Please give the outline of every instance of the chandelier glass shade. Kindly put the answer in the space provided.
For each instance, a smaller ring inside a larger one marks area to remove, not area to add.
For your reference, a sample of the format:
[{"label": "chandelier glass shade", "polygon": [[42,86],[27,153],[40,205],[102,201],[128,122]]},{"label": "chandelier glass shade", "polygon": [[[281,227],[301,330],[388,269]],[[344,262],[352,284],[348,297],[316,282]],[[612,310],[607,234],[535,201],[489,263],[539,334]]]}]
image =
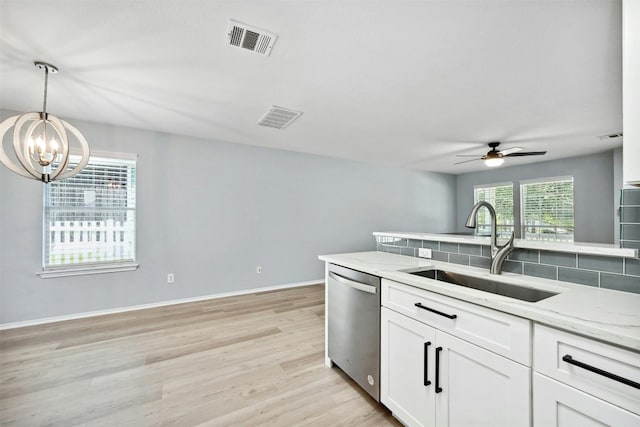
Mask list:
[{"label": "chandelier glass shade", "polygon": [[[46,110],[48,74],[58,72],[57,67],[41,62],[35,62],[36,67],[45,71],[45,82],[43,112],[30,112],[10,117],[0,124],[0,162],[12,171],[25,177],[39,180],[46,183],[70,177],[78,173],[85,167],[89,160],[90,152],[88,144],[83,135],[73,126],[67,122],[47,113]],[[69,168],[70,138],[79,149],[80,160],[73,168]],[[4,144],[5,135],[13,128],[12,145],[15,159],[11,159],[5,150]]]}]

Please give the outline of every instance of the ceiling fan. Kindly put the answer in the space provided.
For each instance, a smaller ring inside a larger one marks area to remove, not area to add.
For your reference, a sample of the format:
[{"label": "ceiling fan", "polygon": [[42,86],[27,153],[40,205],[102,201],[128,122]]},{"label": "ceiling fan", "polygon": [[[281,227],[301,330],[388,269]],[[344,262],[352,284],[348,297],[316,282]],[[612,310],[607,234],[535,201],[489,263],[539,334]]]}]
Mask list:
[{"label": "ceiling fan", "polygon": [[484,155],[457,155],[457,157],[476,157],[476,158],[455,163],[454,165],[465,163],[478,160],[484,160],[487,167],[494,167],[502,165],[504,162],[504,157],[529,156],[544,155],[547,151],[523,152],[524,148],[520,147],[514,147],[503,150],[498,150],[497,148],[500,144],[500,142],[491,142],[487,145],[492,149]]}]

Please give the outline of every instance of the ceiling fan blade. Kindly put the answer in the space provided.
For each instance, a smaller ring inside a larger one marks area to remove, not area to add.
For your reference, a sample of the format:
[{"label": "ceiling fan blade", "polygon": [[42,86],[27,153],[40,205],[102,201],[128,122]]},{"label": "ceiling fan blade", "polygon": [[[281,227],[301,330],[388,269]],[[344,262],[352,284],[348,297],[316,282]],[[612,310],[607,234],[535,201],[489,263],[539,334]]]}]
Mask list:
[{"label": "ceiling fan blade", "polygon": [[501,150],[500,153],[504,156],[510,155],[510,154],[522,151],[525,148],[521,147],[513,147],[503,150]]},{"label": "ceiling fan blade", "polygon": [[535,152],[518,152],[505,155],[505,157],[529,156],[544,155],[546,154],[546,151],[539,151]]},{"label": "ceiling fan blade", "polygon": [[484,154],[467,155],[462,155],[459,154],[455,156],[458,157],[480,157],[484,155]]},{"label": "ceiling fan blade", "polygon": [[455,163],[454,164],[454,165],[458,165],[464,163],[480,160],[483,160],[480,158],[474,158],[476,159],[467,160]]}]

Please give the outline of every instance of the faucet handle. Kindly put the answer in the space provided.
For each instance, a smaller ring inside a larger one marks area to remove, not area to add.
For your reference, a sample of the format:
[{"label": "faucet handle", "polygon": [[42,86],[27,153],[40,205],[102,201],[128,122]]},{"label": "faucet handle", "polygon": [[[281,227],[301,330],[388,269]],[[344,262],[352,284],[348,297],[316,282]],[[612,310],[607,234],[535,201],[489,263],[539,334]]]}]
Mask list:
[{"label": "faucet handle", "polygon": [[503,265],[507,257],[514,249],[514,242],[515,234],[516,233],[512,232],[511,236],[507,242],[502,246],[497,248],[497,250],[495,254],[492,253],[492,257],[490,269],[490,274],[501,274]]},{"label": "faucet handle", "polygon": [[515,232],[512,232],[510,238],[502,245],[496,245],[496,246],[498,250],[504,248],[514,248]]},{"label": "faucet handle", "polygon": [[513,248],[514,245],[515,233],[516,232],[512,231],[511,236],[505,245],[502,246],[504,247],[508,247]]}]

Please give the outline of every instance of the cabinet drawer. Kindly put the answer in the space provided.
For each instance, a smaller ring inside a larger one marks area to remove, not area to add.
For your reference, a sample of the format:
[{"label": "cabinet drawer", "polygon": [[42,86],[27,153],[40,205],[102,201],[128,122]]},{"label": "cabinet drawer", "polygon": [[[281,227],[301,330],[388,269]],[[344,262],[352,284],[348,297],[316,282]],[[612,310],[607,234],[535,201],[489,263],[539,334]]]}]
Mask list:
[{"label": "cabinet drawer", "polygon": [[486,308],[407,285],[383,279],[382,284],[382,305],[424,323],[435,327],[443,331],[473,343],[527,366],[531,366],[530,348],[531,344],[531,321]]},{"label": "cabinet drawer", "polygon": [[533,379],[533,415],[534,427],[557,427],[594,426],[640,426],[640,416],[634,414],[588,394],[534,372]]},{"label": "cabinet drawer", "polygon": [[[640,354],[634,352],[542,325],[536,324],[534,330],[534,368],[538,372],[591,394],[604,400],[640,415],[640,389],[636,388],[640,382]],[[636,386],[625,384],[624,379],[636,382]],[[568,361],[562,359],[568,356],[572,358]],[[611,378],[608,374],[612,374],[616,377]],[[571,362],[584,365],[577,366]],[[591,368],[599,371],[594,373]]]}]

